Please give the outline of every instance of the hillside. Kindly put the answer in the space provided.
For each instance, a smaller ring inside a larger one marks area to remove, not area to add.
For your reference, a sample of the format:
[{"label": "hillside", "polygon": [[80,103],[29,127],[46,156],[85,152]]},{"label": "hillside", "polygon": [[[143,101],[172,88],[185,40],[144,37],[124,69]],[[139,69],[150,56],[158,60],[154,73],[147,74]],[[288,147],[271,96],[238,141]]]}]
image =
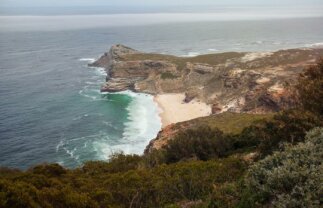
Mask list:
[{"label": "hillside", "polygon": [[156,149],[159,149],[166,145],[170,140],[175,138],[177,134],[184,131],[188,129],[195,128],[201,126],[207,126],[213,129],[217,128],[225,133],[230,134],[239,134],[245,128],[260,121],[271,118],[274,114],[253,114],[241,113],[225,112],[223,113],[199,118],[170,125],[164,128],[158,133],[157,137],[150,142],[145,151],[146,153],[151,152]]},{"label": "hillside", "polygon": [[146,53],[135,50],[122,45],[116,45],[111,47],[110,51],[105,54],[91,65],[105,68],[108,74],[106,84],[102,87],[102,91],[114,92],[126,90],[130,90],[152,94],[175,93],[185,93],[186,97],[184,102],[189,102],[195,98],[211,105],[213,113],[229,111],[234,112],[246,112],[257,113],[274,112],[294,106],[295,102],[291,88],[299,74],[307,66],[314,63],[319,57],[323,55],[323,49],[314,49],[308,48],[283,50],[275,52],[255,53],[242,53],[232,52],[202,55],[194,57],[178,57],[169,55]]}]

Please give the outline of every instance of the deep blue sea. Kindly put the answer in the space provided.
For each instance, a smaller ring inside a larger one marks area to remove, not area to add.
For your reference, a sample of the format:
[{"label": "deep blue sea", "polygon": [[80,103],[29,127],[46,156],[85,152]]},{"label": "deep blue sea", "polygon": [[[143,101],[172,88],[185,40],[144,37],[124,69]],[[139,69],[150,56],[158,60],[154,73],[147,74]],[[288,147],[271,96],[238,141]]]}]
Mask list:
[{"label": "deep blue sea", "polygon": [[[244,19],[215,16],[193,19],[178,15],[179,22],[172,19],[160,20],[163,16],[156,17],[152,14],[138,14],[142,16],[127,15],[115,16],[104,15],[100,16],[87,15],[69,16],[0,16],[0,165],[24,169],[33,165],[45,162],[57,162],[67,167],[76,167],[89,160],[107,160],[112,153],[120,151],[141,154],[150,139],[154,138],[161,127],[158,110],[151,96],[126,92],[115,94],[102,94],[99,90],[105,79],[104,69],[87,67],[87,64],[109,50],[111,45],[120,43],[143,51],[187,56],[228,51],[268,51],[281,49],[323,45],[323,18],[318,16],[312,17],[300,17],[260,18]],[[120,24],[115,23],[120,20]]]}]

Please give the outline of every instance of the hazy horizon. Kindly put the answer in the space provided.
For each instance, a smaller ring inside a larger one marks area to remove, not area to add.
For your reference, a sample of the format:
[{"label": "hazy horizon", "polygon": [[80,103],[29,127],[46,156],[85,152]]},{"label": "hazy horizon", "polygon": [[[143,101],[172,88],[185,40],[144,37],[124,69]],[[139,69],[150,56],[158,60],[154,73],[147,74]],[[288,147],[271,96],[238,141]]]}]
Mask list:
[{"label": "hazy horizon", "polygon": [[28,0],[24,1],[14,0],[0,0],[0,15],[63,15],[86,14],[109,14],[132,13],[154,13],[185,12],[216,12],[220,9],[226,8],[228,10],[245,8],[257,10],[280,10],[283,12],[287,12],[296,10],[301,11],[306,11],[310,13],[321,13],[323,16],[323,2],[320,0],[293,0],[275,0],[270,2],[263,0],[248,0],[243,2],[236,0],[222,1],[206,0],[202,1],[196,0],[180,0],[176,1],[166,0],[135,0],[123,0],[122,2],[118,2],[109,0],[72,0],[68,1],[60,0]]},{"label": "hazy horizon", "polygon": [[121,1],[103,0],[71,0],[67,1],[63,0],[28,0],[24,1],[16,0],[0,0],[0,3],[2,6],[23,7],[54,6],[168,6],[177,5],[181,6],[194,5],[247,5],[300,5],[312,5],[323,4],[322,0],[274,0],[270,1],[262,0],[244,0],[242,4],[240,0],[213,1],[215,0],[179,0],[175,1],[169,0],[125,0]]}]

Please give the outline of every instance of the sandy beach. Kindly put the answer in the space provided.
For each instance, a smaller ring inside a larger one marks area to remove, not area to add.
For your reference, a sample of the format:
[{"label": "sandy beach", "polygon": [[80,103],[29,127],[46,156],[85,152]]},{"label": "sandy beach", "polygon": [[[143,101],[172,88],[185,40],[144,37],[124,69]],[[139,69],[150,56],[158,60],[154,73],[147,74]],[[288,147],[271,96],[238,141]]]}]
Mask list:
[{"label": "sandy beach", "polygon": [[200,117],[207,116],[211,114],[211,106],[199,101],[195,99],[188,103],[183,102],[185,95],[183,94],[162,94],[154,96],[154,101],[157,103],[161,110],[160,115],[162,123],[162,127],[164,128],[166,126],[170,124],[184,121],[189,120]]}]

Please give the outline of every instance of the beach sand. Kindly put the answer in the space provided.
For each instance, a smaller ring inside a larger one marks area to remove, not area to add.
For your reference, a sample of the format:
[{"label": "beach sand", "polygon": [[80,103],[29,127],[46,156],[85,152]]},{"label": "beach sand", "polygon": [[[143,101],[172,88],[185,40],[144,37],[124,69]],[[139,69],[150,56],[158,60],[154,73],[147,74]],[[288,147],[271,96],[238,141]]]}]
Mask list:
[{"label": "beach sand", "polygon": [[171,93],[173,94],[164,94],[156,95],[153,100],[157,103],[161,110],[160,115],[162,123],[162,128],[170,124],[189,120],[200,117],[207,116],[211,114],[211,106],[199,101],[195,100],[195,99],[188,103],[183,102],[185,95],[183,94],[175,94]]}]

